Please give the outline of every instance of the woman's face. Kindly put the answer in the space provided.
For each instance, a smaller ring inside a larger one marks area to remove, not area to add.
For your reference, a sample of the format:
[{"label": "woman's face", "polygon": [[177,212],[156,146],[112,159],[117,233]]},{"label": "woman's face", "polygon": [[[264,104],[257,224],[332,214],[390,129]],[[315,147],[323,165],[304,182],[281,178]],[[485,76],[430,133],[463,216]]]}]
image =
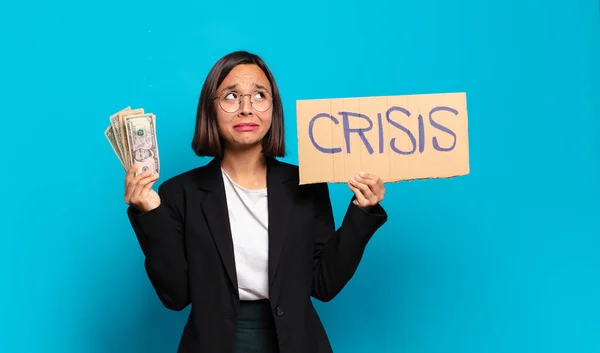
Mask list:
[{"label": "woman's face", "polygon": [[[255,146],[260,143],[270,128],[272,119],[271,88],[268,78],[258,66],[251,64],[242,64],[233,68],[217,89],[216,94],[219,98],[214,99],[219,133],[225,142],[226,148],[243,149]],[[241,96],[240,108],[236,110]],[[252,99],[254,106],[250,103]]]}]

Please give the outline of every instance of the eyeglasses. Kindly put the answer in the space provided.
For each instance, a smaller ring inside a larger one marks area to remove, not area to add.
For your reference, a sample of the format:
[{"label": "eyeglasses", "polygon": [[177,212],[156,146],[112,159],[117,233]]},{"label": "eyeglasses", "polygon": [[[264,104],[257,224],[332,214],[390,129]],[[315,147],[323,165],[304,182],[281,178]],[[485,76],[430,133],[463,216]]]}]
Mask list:
[{"label": "eyeglasses", "polygon": [[227,91],[212,99],[218,99],[218,103],[222,110],[228,113],[236,113],[241,107],[242,100],[244,96],[249,96],[251,105],[256,111],[261,112],[267,111],[272,105],[272,96],[266,91],[260,90],[262,91],[256,91],[250,94],[240,94],[236,92]]}]

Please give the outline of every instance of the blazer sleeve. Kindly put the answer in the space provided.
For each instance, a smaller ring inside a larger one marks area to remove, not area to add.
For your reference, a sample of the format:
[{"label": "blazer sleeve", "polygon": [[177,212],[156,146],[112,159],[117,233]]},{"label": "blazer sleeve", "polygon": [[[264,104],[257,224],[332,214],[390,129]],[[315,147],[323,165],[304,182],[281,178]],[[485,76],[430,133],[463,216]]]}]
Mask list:
[{"label": "blazer sleeve", "polygon": [[387,214],[381,205],[377,204],[367,212],[350,202],[341,226],[336,230],[327,183],[316,184],[314,199],[316,211],[315,220],[316,224],[314,257],[313,262],[312,290],[311,295],[321,301],[330,301],[338,294],[353,276],[362,258],[366,245],[375,232],[387,221]]},{"label": "blazer sleeve", "polygon": [[179,311],[184,309],[189,304],[188,285],[188,268],[185,254],[183,213],[178,211],[177,200],[180,204],[184,201],[180,192],[175,192],[173,188],[167,188],[164,183],[157,189],[162,202],[159,207],[147,212],[140,212],[130,206],[127,211],[129,219],[145,257],[145,269],[150,281],[163,305],[172,310]]}]

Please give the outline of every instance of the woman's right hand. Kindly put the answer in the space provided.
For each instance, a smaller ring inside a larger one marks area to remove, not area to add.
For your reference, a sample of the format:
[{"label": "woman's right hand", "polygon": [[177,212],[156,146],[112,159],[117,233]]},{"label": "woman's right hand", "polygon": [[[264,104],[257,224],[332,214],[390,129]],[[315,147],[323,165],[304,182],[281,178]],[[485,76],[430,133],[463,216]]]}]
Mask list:
[{"label": "woman's right hand", "polygon": [[152,174],[151,172],[147,171],[135,176],[135,172],[138,170],[138,165],[134,164],[135,165],[128,170],[125,180],[125,203],[134,207],[141,212],[148,212],[158,207],[161,203],[160,196],[151,188],[159,177],[157,173]]}]

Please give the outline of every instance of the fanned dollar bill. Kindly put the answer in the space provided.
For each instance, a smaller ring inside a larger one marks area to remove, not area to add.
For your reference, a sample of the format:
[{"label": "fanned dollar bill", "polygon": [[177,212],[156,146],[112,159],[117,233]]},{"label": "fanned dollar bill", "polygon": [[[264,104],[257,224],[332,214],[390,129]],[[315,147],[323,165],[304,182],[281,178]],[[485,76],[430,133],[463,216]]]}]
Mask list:
[{"label": "fanned dollar bill", "polygon": [[143,107],[138,109],[128,110],[124,110],[117,113],[117,118],[119,127],[120,141],[120,145],[122,149],[122,155],[126,165],[127,169],[131,167],[130,160],[130,153],[129,142],[125,132],[125,118],[129,116],[136,115],[140,115],[145,113]]},{"label": "fanned dollar bill", "polygon": [[149,114],[127,115],[123,117],[125,129],[124,134],[127,149],[126,153],[128,166],[132,166],[135,162],[139,165],[136,175],[148,170],[154,173],[159,173],[160,165],[156,134],[156,121],[155,114]]},{"label": "fanned dollar bill", "polygon": [[121,154],[119,150],[118,143],[116,139],[114,131],[112,125],[109,125],[107,129],[105,131],[105,135],[122,165],[124,169],[127,169],[125,163]]},{"label": "fanned dollar bill", "polygon": [[110,126],[114,135],[117,149],[119,158],[123,163],[124,168],[127,169],[127,165],[125,164],[125,160],[123,152],[121,129],[119,123],[119,119],[118,114],[123,112],[130,111],[132,107],[127,107],[114,114],[109,117],[110,122]]},{"label": "fanned dollar bill", "polygon": [[136,174],[149,170],[154,173],[158,173],[160,169],[160,165],[156,134],[156,118],[154,114],[149,113],[145,113],[143,108],[133,109],[127,107],[119,111],[109,117],[110,122],[109,126],[105,129],[104,134],[118,158],[123,168],[127,170],[136,162],[139,167]]}]

